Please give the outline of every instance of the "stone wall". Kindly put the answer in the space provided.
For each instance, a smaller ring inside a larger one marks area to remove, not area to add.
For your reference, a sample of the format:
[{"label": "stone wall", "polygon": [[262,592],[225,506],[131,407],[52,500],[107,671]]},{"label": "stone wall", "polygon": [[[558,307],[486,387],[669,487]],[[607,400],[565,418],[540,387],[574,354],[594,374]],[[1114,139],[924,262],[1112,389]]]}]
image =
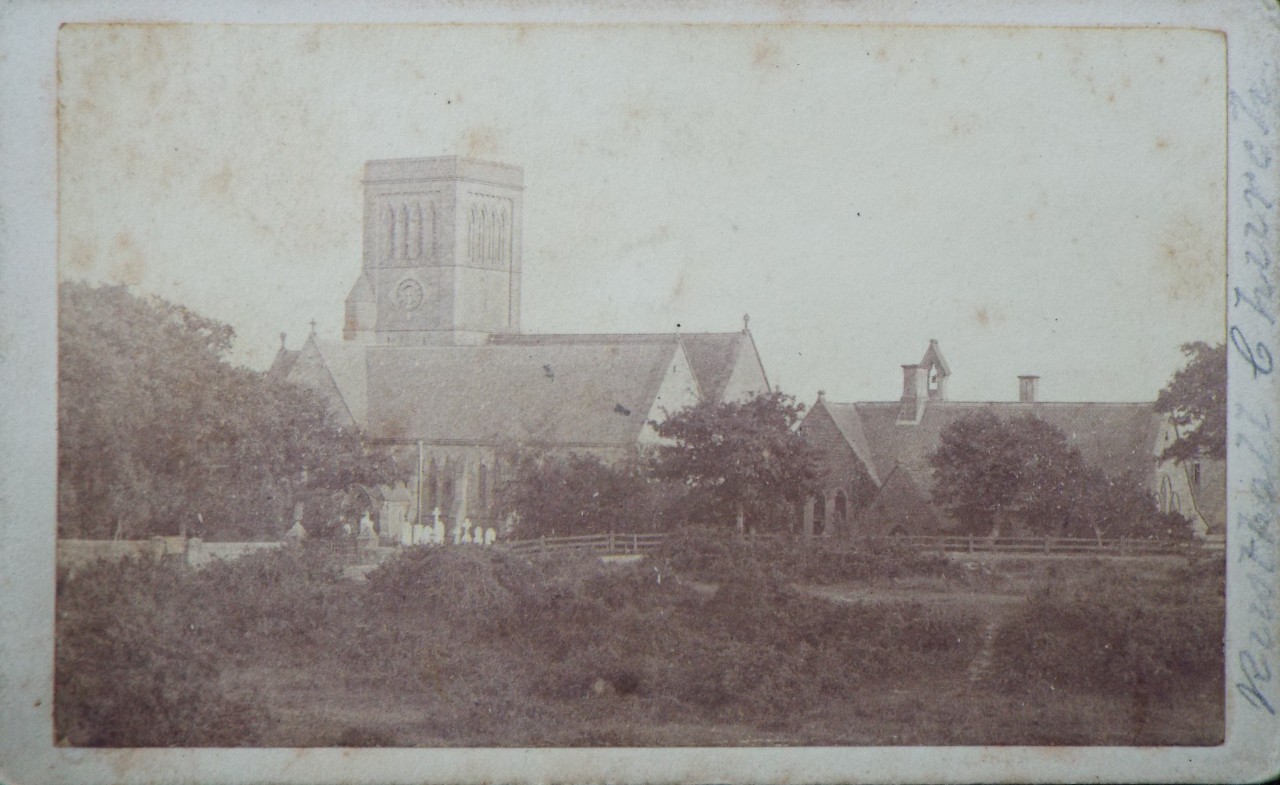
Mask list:
[{"label": "stone wall", "polygon": [[95,540],[61,539],[57,540],[57,565],[72,572],[92,562],[104,559],[114,561],[129,557],[150,556],[154,558],[172,558],[196,567],[204,566],[215,560],[236,559],[246,554],[281,547],[281,542],[204,542],[198,538],[185,539],[181,537],[158,537],[147,540]]}]

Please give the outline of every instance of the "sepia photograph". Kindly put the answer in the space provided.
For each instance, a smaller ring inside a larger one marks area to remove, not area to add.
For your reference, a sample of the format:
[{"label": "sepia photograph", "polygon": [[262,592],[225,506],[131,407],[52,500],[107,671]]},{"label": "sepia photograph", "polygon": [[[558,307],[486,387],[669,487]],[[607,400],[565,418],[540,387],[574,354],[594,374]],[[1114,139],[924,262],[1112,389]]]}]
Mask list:
[{"label": "sepia photograph", "polygon": [[[1274,584],[1275,486],[1251,467],[1274,456],[1268,413],[1242,404],[1245,378],[1269,385],[1275,292],[1233,273],[1233,128],[1276,115],[1272,103],[1252,111],[1232,86],[1230,35],[1209,25],[514,21],[473,19],[308,23],[69,19],[55,31],[53,338],[52,628],[47,743],[60,752],[150,748],[412,750],[713,750],[889,748],[1225,749],[1240,710],[1273,720],[1274,614],[1254,632],[1258,650],[1231,648],[1229,572],[1256,568]],[[692,769],[652,781],[743,781]],[[1272,214],[1273,172],[1265,188],[1243,202]],[[1248,492],[1268,505],[1248,519],[1239,504]]]}]

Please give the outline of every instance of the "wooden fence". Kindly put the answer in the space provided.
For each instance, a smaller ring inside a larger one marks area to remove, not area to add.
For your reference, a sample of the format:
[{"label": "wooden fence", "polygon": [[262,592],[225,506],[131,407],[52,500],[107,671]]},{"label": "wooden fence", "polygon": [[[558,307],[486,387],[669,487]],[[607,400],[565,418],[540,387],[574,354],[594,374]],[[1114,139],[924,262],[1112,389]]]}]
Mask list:
[{"label": "wooden fence", "polygon": [[1115,556],[1160,555],[1179,555],[1208,550],[1222,551],[1222,544],[1185,540],[1135,539],[1131,538],[1080,538],[1041,536],[991,538],[980,536],[932,536],[900,536],[889,538],[875,538],[874,542],[899,545],[926,551],[957,553],[1047,554],[1054,555],[1095,554]]},{"label": "wooden fence", "polygon": [[[1115,538],[1110,539],[1051,537],[916,536],[872,537],[841,539],[821,537],[800,537],[778,534],[748,534],[743,538],[749,543],[764,546],[787,543],[849,551],[901,547],[925,552],[1022,554],[1027,555],[1096,555],[1109,556],[1188,555],[1201,552],[1222,552],[1225,546],[1221,541],[1164,540]],[[547,553],[561,551],[578,551],[608,555],[644,554],[660,549],[667,537],[664,533],[610,533],[604,534],[539,538],[498,543],[517,553]]]},{"label": "wooden fence", "polygon": [[498,542],[507,548],[518,553],[547,553],[555,551],[580,551],[605,555],[626,555],[647,553],[658,549],[662,546],[666,535],[662,533],[608,533],[606,534],[554,537],[545,537],[527,540]]}]

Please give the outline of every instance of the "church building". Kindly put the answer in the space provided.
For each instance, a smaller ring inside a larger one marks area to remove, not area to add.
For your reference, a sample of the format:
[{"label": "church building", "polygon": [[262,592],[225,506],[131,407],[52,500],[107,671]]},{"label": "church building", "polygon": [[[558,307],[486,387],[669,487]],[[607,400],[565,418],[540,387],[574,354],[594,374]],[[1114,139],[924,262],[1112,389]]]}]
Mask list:
[{"label": "church building", "polygon": [[1029,413],[1060,429],[1089,463],[1114,477],[1128,474],[1139,478],[1155,497],[1161,512],[1178,512],[1190,519],[1198,535],[1222,533],[1225,526],[1225,462],[1217,460],[1187,462],[1161,461],[1158,456],[1177,436],[1173,425],[1155,409],[1154,402],[1043,402],[1038,398],[1039,376],[1018,376],[1016,401],[961,402],[948,399],[947,382],[952,371],[935,340],[931,340],[920,362],[903,365],[903,393],[898,401],[836,403],[820,394],[799,429],[818,450],[823,493],[806,505],[803,521],[805,533],[833,536],[931,535],[949,533],[956,527],[944,508],[932,501],[933,474],[927,458],[940,445],[942,430],[960,418],[984,409],[1006,419]]},{"label": "church building", "polygon": [[625,459],[659,440],[651,423],[699,401],[744,400],[771,389],[745,318],[741,331],[718,333],[588,334],[532,334],[521,332],[522,222],[523,172],[515,166],[456,157],[368,161],[364,175],[363,264],[346,302],[343,341],[331,341],[311,334],[299,349],[287,349],[284,337],[270,372],[319,391],[340,423],[361,427],[369,446],[390,451],[400,465],[415,467],[405,488],[369,490],[382,534],[406,542],[415,524],[431,526],[438,517],[449,530],[465,521],[493,527],[493,498],[507,470],[502,459],[514,449],[590,453],[607,460]]}]

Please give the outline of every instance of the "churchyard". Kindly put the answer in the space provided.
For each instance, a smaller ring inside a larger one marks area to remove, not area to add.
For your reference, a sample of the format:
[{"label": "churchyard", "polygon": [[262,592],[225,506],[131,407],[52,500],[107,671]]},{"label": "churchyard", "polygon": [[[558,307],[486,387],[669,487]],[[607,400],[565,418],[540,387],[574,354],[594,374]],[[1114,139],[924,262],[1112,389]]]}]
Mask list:
[{"label": "churchyard", "polygon": [[[1105,472],[1070,440],[1080,429],[1021,414],[1007,419],[934,399],[899,428],[897,403],[863,422],[921,435],[932,413],[956,413],[933,437],[911,441],[915,469],[848,473],[820,460],[821,428],[804,430],[805,405],[777,389],[743,400],[707,399],[645,424],[660,441],[606,456],[499,442],[483,454],[431,455],[425,444],[384,450],[303,385],[225,363],[233,330],[173,304],[138,298],[121,288],[62,286],[55,729],[59,743],[75,746],[537,746],[824,745],[1214,745],[1224,738],[1224,553],[1206,546],[1154,479]],[[1192,489],[1212,490],[1219,430],[1203,425],[1160,449],[1190,449],[1187,465],[1173,463]],[[1225,347],[1193,346],[1164,394],[1224,366]],[[530,368],[551,411],[573,364]],[[685,344],[645,337],[630,347],[662,368]],[[1121,407],[1146,441],[1167,432],[1154,408]],[[607,403],[600,422],[627,423],[636,406]],[[579,545],[601,541],[631,558],[607,562]],[[859,411],[823,402],[835,433]],[[925,480],[937,484],[925,510]]]},{"label": "churchyard", "polygon": [[361,580],[345,578],[332,550],[314,543],[259,552],[195,569],[142,557],[96,562],[60,574],[58,594],[56,733],[61,743],[92,746],[544,746],[1093,744],[1212,745],[1223,735],[1223,553],[1208,551],[1176,556],[949,556],[884,544],[855,549],[781,540],[753,543],[725,533],[693,529],[675,534],[642,558],[613,564],[585,552],[517,553],[502,544],[405,547]]}]

